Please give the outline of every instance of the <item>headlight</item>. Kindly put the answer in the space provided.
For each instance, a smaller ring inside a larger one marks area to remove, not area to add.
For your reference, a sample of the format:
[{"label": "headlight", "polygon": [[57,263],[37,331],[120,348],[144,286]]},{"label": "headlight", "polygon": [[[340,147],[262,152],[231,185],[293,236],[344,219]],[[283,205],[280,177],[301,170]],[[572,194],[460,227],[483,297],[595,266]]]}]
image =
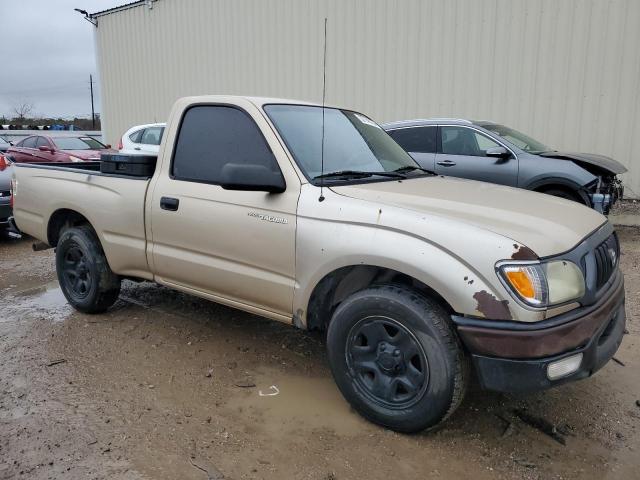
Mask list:
[{"label": "headlight", "polygon": [[80,158],[76,157],[72,155],[69,155],[69,160],[72,162],[82,162],[84,161]]},{"label": "headlight", "polygon": [[583,274],[575,263],[563,260],[540,263],[505,263],[499,265],[498,272],[503,281],[512,293],[523,302],[533,307],[543,308],[581,298],[585,292],[585,284]]}]

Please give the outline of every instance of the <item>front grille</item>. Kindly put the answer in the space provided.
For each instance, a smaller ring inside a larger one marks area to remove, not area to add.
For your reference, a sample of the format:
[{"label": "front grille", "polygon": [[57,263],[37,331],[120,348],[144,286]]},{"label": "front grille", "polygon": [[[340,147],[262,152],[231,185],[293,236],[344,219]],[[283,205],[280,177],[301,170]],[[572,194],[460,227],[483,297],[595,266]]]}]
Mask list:
[{"label": "front grille", "polygon": [[619,246],[615,233],[595,248],[594,253],[596,268],[596,287],[598,290],[607,283],[614,271],[617,265],[619,256]]}]

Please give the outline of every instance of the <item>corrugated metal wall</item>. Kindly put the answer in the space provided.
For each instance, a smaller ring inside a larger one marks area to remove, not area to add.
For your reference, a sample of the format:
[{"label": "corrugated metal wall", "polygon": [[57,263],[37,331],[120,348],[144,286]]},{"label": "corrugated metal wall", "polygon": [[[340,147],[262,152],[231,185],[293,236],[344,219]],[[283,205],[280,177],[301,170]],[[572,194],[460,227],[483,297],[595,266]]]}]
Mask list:
[{"label": "corrugated metal wall", "polygon": [[494,120],[513,126],[556,148],[606,154],[622,161],[631,170],[624,178],[629,194],[640,195],[640,74],[640,0],[174,0],[158,0],[151,10],[144,5],[98,17],[97,41],[103,103],[103,124],[108,142],[113,143],[131,125],[165,120],[173,101],[180,96],[210,93],[273,96],[320,101],[322,90],[322,33],[324,16],[328,19],[327,102],[363,111],[379,121],[432,116],[455,116]]}]

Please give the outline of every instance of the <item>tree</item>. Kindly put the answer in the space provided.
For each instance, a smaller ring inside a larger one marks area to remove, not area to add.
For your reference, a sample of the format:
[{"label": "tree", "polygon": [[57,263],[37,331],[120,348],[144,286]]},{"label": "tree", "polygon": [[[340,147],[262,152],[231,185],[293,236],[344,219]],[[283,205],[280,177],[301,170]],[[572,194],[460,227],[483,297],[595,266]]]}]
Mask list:
[{"label": "tree", "polygon": [[13,105],[12,110],[16,115],[16,118],[22,121],[27,116],[31,114],[34,108],[33,104],[23,100]]}]

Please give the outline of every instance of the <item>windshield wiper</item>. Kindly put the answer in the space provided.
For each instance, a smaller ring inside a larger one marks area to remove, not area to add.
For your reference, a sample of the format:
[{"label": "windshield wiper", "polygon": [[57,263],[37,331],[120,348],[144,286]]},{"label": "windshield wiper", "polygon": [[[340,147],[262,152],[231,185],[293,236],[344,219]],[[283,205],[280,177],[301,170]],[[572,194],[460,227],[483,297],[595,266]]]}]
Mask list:
[{"label": "windshield wiper", "polygon": [[419,170],[423,172],[427,173],[431,175],[437,175],[434,171],[426,169],[421,167],[413,166],[408,165],[408,166],[401,167],[395,170],[393,170],[393,172],[398,173],[407,173],[411,171]]},{"label": "windshield wiper", "polygon": [[368,171],[346,170],[341,170],[327,173],[320,175],[314,177],[313,180],[324,178],[338,178],[342,177],[349,178],[365,178],[370,177],[375,175],[380,176],[396,178],[406,178],[406,176],[399,172],[388,172]]}]

